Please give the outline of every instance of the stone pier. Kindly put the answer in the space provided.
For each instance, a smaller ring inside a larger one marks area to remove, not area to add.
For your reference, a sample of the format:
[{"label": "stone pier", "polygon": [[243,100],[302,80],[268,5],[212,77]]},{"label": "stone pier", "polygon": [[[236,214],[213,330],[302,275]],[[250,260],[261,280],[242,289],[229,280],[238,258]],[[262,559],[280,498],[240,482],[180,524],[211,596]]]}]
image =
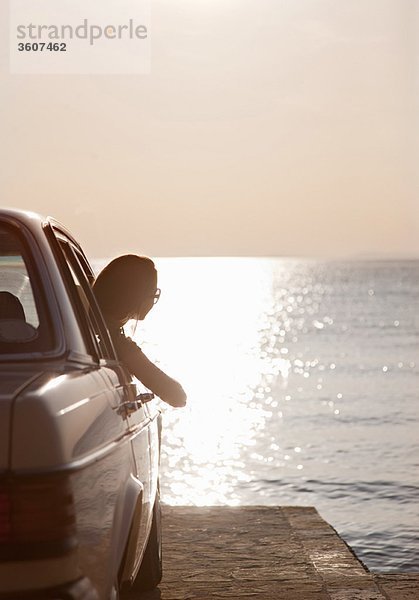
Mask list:
[{"label": "stone pier", "polygon": [[419,596],[419,574],[375,575],[369,572],[331,526],[312,507],[266,507],[262,506],[220,507],[174,507],[164,506],[163,511],[163,556],[164,572],[163,581],[156,592],[144,595],[144,599],[180,600],[209,599],[322,600],[417,600]]}]

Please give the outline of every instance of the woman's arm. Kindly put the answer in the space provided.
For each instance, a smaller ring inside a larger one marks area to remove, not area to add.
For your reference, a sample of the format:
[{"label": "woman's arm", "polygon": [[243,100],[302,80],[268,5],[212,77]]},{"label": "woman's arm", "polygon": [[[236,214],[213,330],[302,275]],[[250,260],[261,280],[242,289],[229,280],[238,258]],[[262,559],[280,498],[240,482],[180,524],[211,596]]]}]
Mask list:
[{"label": "woman's arm", "polygon": [[121,359],[127,367],[131,374],[138,378],[142,383],[156,395],[169,404],[174,407],[182,407],[186,405],[186,394],[179,382],[170,377],[149,360],[139,347],[132,340],[125,338],[122,344],[120,344],[117,351]]}]

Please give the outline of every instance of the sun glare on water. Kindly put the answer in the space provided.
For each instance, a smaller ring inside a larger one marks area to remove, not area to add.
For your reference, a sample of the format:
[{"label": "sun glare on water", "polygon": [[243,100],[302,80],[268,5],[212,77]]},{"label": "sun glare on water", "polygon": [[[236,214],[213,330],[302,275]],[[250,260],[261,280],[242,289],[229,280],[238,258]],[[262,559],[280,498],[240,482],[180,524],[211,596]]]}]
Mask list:
[{"label": "sun glare on water", "polygon": [[[251,259],[192,259],[161,259],[157,264],[162,295],[160,302],[137,331],[135,337],[150,358],[159,359],[161,367],[180,381],[188,393],[188,407],[182,410],[164,409],[163,464],[166,468],[164,474],[163,499],[171,504],[191,503],[201,505],[219,502],[234,504],[238,502],[232,491],[241,476],[245,481],[247,476],[241,469],[241,449],[254,445],[257,432],[270,415],[269,405],[257,400],[262,390],[264,398],[270,389],[259,389],[264,371],[273,369],[261,352],[261,341],[265,317],[271,308],[272,264]],[[284,369],[284,364],[278,363],[276,370]]]}]

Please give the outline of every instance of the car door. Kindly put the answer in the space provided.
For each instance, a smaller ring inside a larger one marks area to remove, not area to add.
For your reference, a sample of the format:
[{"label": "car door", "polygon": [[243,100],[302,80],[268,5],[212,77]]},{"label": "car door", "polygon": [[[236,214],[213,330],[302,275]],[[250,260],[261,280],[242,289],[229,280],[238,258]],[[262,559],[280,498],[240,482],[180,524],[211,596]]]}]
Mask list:
[{"label": "car door", "polygon": [[75,281],[84,311],[83,317],[86,321],[86,327],[93,331],[93,341],[100,356],[100,373],[107,381],[112,392],[110,400],[115,410],[125,422],[129,433],[135,475],[143,486],[141,518],[139,524],[138,541],[135,564],[139,565],[144,547],[141,541],[146,539],[152,513],[152,496],[151,477],[154,472],[151,461],[152,455],[150,444],[150,425],[154,422],[144,404],[137,398],[138,392],[137,387],[126,368],[117,358],[107,329],[93,294],[91,287],[94,276],[88,261],[80,250],[65,233],[55,230],[55,235],[68,267]]},{"label": "car door", "polygon": [[[130,436],[130,441],[136,476],[141,483],[143,489],[141,518],[139,523],[138,540],[146,540],[151,523],[152,512],[155,489],[152,484],[152,476],[156,482],[158,476],[154,473],[152,459],[154,455],[154,446],[149,442],[156,437],[152,433],[152,428],[156,428],[156,421],[151,419],[147,407],[139,398],[139,390],[136,383],[132,380],[130,375],[122,363],[116,362],[112,365],[108,365],[102,370],[119,397],[119,412],[126,420]],[[135,568],[139,567],[145,545],[140,543],[136,548]]]}]

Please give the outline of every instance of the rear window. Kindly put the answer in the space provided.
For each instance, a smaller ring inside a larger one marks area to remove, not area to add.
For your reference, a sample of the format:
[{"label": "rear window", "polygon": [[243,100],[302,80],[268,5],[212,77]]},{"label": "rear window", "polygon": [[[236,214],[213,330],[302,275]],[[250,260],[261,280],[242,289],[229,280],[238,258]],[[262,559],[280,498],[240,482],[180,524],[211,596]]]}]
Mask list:
[{"label": "rear window", "polygon": [[28,254],[16,229],[11,227],[0,224],[0,357],[9,354],[23,354],[50,350],[52,345],[52,338],[40,292],[35,280],[34,272]]}]

